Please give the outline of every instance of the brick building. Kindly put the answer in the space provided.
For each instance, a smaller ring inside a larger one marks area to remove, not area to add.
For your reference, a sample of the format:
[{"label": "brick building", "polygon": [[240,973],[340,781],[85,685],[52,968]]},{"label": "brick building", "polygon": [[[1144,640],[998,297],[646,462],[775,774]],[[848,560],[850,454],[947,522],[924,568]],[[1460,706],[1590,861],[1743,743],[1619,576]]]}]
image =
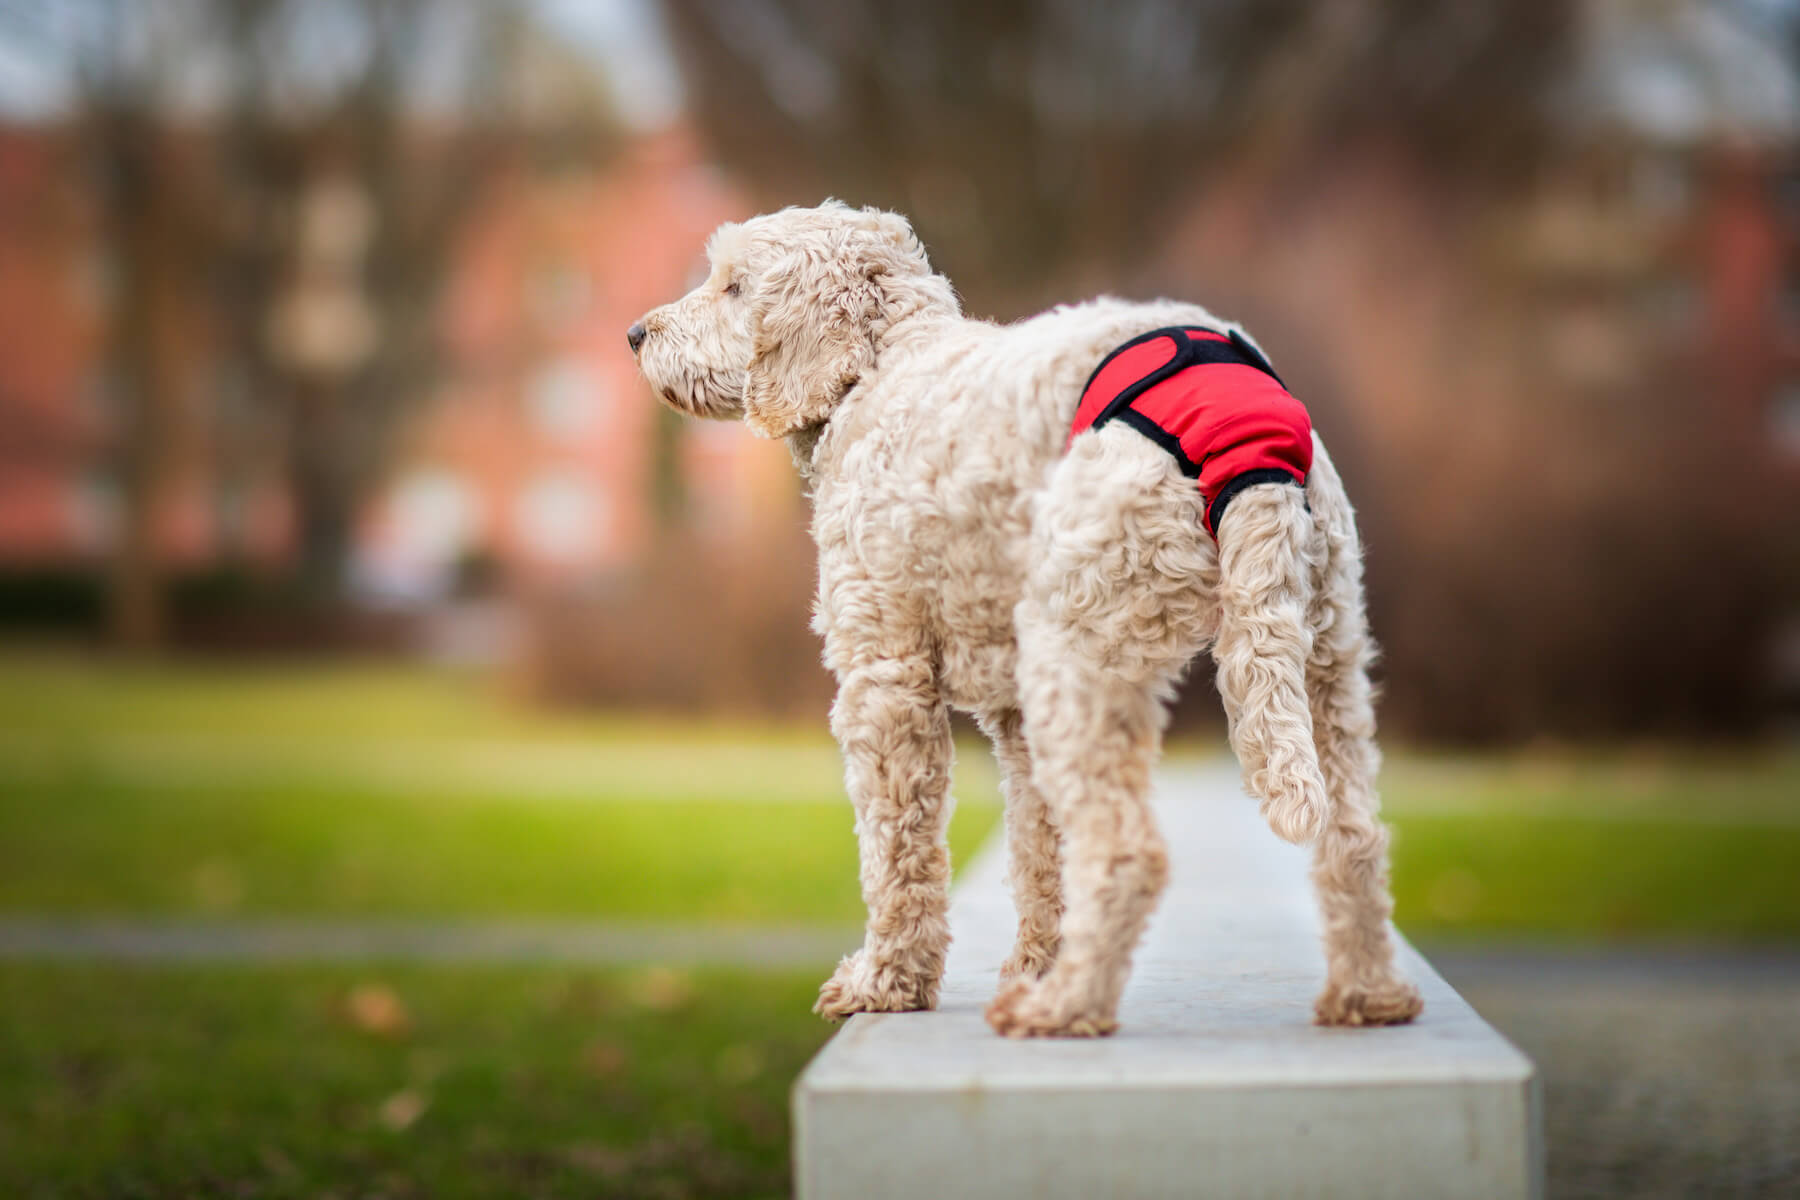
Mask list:
[{"label": "brick building", "polygon": [[625,344],[624,329],[647,309],[680,295],[697,281],[705,237],[720,221],[745,215],[742,197],[705,158],[688,129],[677,127],[639,140],[601,169],[543,173],[517,171],[498,181],[473,222],[447,297],[445,335],[452,362],[449,384],[412,430],[391,482],[368,512],[359,555],[359,579],[378,594],[428,596],[444,589],[457,563],[479,555],[526,589],[565,583],[628,564],[641,555],[659,520],[657,497],[675,487],[686,495],[691,514],[719,529],[740,528],[763,506],[791,504],[796,493],[783,448],[754,441],[737,425],[676,424],[652,399]]},{"label": "brick building", "polygon": [[[705,236],[721,220],[745,215],[744,202],[730,181],[708,163],[692,132],[679,125],[636,139],[599,165],[550,168],[521,164],[486,185],[448,276],[441,334],[447,361],[440,390],[410,416],[389,478],[366,506],[358,531],[352,582],[363,595],[387,601],[429,601],[451,588],[461,566],[482,559],[508,583],[530,589],[565,585],[630,565],[669,513],[654,497],[678,492],[688,516],[723,533],[740,532],[761,512],[793,505],[797,493],[783,447],[757,442],[736,425],[701,426],[664,417],[638,375],[622,332],[643,310],[681,294],[695,280]],[[69,139],[58,128],[0,128],[0,568],[96,567],[106,558],[120,523],[108,449],[120,432],[104,396],[108,263]],[[219,460],[218,402],[205,386],[204,346],[188,341],[176,461],[156,523],[161,556],[170,567],[195,568],[235,561],[280,563],[293,553],[291,523],[280,485],[266,478],[234,482]]]},{"label": "brick building", "polygon": [[94,248],[90,218],[70,169],[67,143],[59,134],[38,129],[0,128],[0,562],[66,563],[105,553],[111,496],[99,467],[107,427],[99,373],[105,281],[103,265]]}]

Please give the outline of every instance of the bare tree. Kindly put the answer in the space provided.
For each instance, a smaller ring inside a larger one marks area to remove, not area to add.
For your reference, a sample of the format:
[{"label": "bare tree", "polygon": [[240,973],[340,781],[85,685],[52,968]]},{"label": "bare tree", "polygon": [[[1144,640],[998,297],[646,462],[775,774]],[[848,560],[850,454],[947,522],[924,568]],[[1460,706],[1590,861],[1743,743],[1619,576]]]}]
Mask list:
[{"label": "bare tree", "polygon": [[1027,308],[1054,290],[1047,277],[1107,265],[1113,275],[1156,243],[1151,231],[1212,172],[1258,160],[1289,168],[1331,144],[1376,130],[1412,141],[1431,162],[1476,172],[1527,153],[1538,131],[1542,86],[1566,47],[1571,6],[1540,0],[1439,5],[1416,0],[1124,0],[1120,3],[924,0],[898,6],[873,0],[669,0],[666,6],[693,110],[722,153],[773,202],[815,201],[824,189],[909,210],[954,276],[1000,308]]},{"label": "bare tree", "polygon": [[153,543],[186,400],[198,395],[213,418],[210,438],[221,467],[247,475],[274,461],[293,505],[300,583],[311,601],[329,605],[339,597],[354,517],[387,458],[399,419],[432,391],[437,378],[438,301],[457,239],[486,178],[509,162],[544,152],[603,155],[615,138],[597,86],[546,99],[538,73],[546,45],[517,0],[166,0],[153,5],[89,0],[69,7],[55,32],[71,58],[83,150],[104,197],[102,233],[115,274],[111,378],[116,402],[122,523],[112,572],[113,630],[126,645],[154,643],[162,627],[158,557]]},{"label": "bare tree", "polygon": [[155,113],[175,39],[173,27],[192,14],[180,9],[151,9],[135,27],[126,21],[127,4],[115,0],[86,9],[90,25],[74,28],[74,80],[80,102],[77,124],[79,144],[98,195],[97,224],[111,276],[111,319],[103,374],[108,401],[116,419],[111,465],[118,486],[119,516],[109,574],[110,624],[115,640],[129,648],[145,648],[161,640],[164,620],[156,531],[173,464],[181,398],[180,346],[192,330],[182,303],[181,266],[200,244],[188,174],[172,171],[170,131]]}]

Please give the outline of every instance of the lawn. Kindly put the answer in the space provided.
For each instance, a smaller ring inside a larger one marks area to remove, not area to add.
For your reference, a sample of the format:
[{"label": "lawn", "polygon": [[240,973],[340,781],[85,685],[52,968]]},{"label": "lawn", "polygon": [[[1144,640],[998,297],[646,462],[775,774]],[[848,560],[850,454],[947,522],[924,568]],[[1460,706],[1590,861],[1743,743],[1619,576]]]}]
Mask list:
[{"label": "lawn", "polygon": [[817,982],[813,976],[514,968],[148,968],[0,964],[0,1195],[20,1198],[239,1195],[269,1197],[344,1195],[400,1197],[557,1196],[773,1197],[787,1195],[787,1085],[830,1031],[807,1011]]},{"label": "lawn", "polygon": [[[650,919],[715,923],[859,922],[856,849],[836,751],[823,730],[534,713],[468,677],[420,670],[334,666],[299,668],[110,667],[75,659],[0,655],[0,914],[241,917]],[[0,1195],[771,1196],[788,1193],[786,1088],[831,1030],[809,1011],[828,962],[806,972],[629,972],[548,967],[155,966],[0,963]],[[960,861],[985,839],[998,817],[994,769],[974,753],[958,771],[952,846]]]},{"label": "lawn", "polygon": [[[113,667],[72,658],[0,656],[0,912],[451,918],[510,917],[853,923],[859,918],[854,841],[837,754],[822,726],[739,725],[534,711],[463,675],[387,667]],[[1800,756],[1791,751],[1746,755],[1674,753],[1537,754],[1495,759],[1392,755],[1382,778],[1386,812],[1396,829],[1395,884],[1402,927],[1421,936],[1796,938],[1800,922]],[[961,746],[951,851],[962,863],[995,827],[998,789],[990,756],[978,741]]]},{"label": "lawn", "polygon": [[[242,669],[146,668],[118,671],[71,659],[0,660],[0,911],[206,915],[545,917],[856,923],[860,914],[854,835],[837,752],[824,730],[537,714],[466,677],[392,668]],[[950,845],[959,863],[981,844],[998,819],[997,783],[990,756],[973,743],[959,765]]]},{"label": "lawn", "polygon": [[1749,754],[1643,753],[1532,754],[1495,760],[1394,756],[1383,774],[1384,812],[1395,830],[1394,879],[1397,920],[1408,933],[1425,938],[1650,939],[1693,941],[1791,941],[1800,937],[1800,756],[1790,750]]},{"label": "lawn", "polygon": [[[735,923],[778,922],[857,923],[860,910],[855,843],[847,801],[828,806],[713,800],[682,803],[600,798],[546,800],[487,794],[449,798],[403,791],[278,785],[173,790],[83,781],[77,776],[0,791],[0,911],[201,916],[472,917],[624,918]],[[963,805],[952,823],[952,847],[959,860],[971,853],[994,823],[994,806]]]}]

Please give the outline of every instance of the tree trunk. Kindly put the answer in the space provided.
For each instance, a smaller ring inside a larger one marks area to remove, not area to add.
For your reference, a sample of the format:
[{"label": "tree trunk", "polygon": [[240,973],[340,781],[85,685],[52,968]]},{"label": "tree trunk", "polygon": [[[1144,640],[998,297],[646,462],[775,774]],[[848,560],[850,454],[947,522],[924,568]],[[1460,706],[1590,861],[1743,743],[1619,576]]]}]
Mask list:
[{"label": "tree trunk", "polygon": [[179,331],[175,282],[178,233],[171,226],[169,205],[156,180],[154,132],[138,114],[116,110],[103,115],[98,125],[96,150],[106,185],[105,227],[118,281],[112,316],[110,383],[118,415],[114,456],[119,508],[108,578],[109,634],[115,645],[132,652],[159,647],[166,635],[164,583],[157,529],[172,468],[178,386],[175,360]]},{"label": "tree trunk", "polygon": [[360,494],[352,476],[354,464],[347,460],[354,452],[342,427],[347,419],[344,389],[319,381],[298,381],[296,387],[290,458],[290,478],[296,525],[296,546],[301,589],[306,605],[318,612],[328,612],[341,606],[356,504]]}]

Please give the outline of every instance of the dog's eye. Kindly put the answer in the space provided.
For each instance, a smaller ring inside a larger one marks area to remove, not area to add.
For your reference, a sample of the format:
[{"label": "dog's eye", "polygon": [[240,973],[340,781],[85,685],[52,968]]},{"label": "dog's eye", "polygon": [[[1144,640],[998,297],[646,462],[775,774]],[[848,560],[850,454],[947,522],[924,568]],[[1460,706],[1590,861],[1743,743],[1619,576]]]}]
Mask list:
[{"label": "dog's eye", "polygon": [[724,290],[724,295],[735,297],[739,295],[740,291],[740,283],[734,280],[727,284]]}]

